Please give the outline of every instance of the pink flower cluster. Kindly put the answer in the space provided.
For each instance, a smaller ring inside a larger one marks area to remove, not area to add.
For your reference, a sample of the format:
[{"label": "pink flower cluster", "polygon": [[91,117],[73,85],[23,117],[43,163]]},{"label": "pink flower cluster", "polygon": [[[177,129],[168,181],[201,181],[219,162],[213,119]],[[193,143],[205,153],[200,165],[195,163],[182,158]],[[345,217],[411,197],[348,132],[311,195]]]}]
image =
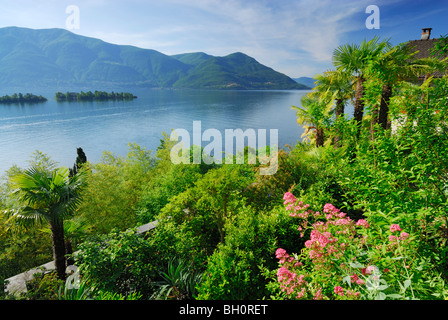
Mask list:
[{"label": "pink flower cluster", "polygon": [[354,292],[350,290],[347,290],[345,293],[344,290],[341,286],[335,286],[333,291],[334,291],[335,294],[342,297],[344,296],[344,294],[350,299],[359,297],[360,293],[358,292]]},{"label": "pink flower cluster", "polygon": [[[321,232],[317,229],[311,230],[310,240],[305,241],[305,247],[312,250],[309,251],[309,257],[316,263],[324,261],[319,261],[322,257],[335,254],[341,249],[334,245],[339,240],[333,237],[331,233],[327,231]],[[325,229],[325,226],[323,224],[319,224],[324,228],[321,229]]]},{"label": "pink flower cluster", "polygon": [[[399,236],[394,235],[390,235],[389,237],[389,241],[395,243],[399,241],[403,241],[407,239],[409,236],[410,235],[406,232],[401,232]],[[392,224],[389,229],[392,233],[398,232],[402,231],[401,227],[397,224]]]},{"label": "pink flower cluster", "polygon": [[[356,223],[333,205],[328,203],[324,207],[322,213],[309,210],[309,205],[297,200],[293,193],[287,192],[283,197],[286,210],[290,212],[290,216],[300,220],[298,228],[302,238],[306,229],[311,229],[310,239],[305,242],[305,247],[308,251],[308,255],[312,263],[315,270],[324,270],[331,268],[329,261],[334,261],[341,257],[350,243],[363,241],[363,237],[359,237],[356,232],[356,227],[369,228],[369,223],[363,219],[358,220]],[[281,265],[277,273],[277,277],[281,290],[291,296],[301,300],[305,295],[311,296],[315,299],[323,299],[322,288],[307,288],[304,275],[298,276],[298,267],[303,265],[288,255],[284,249],[279,248],[276,252],[276,256]],[[352,281],[358,284],[363,284],[363,280],[359,279],[356,275],[352,275]],[[346,291],[346,296],[357,297],[359,292]],[[338,295],[344,295],[343,291],[338,290]],[[344,240],[340,242],[339,237]]]},{"label": "pink flower cluster", "polygon": [[[382,274],[377,266],[369,265],[354,272],[351,265],[345,261],[357,262],[354,254],[358,250],[363,250],[367,242],[369,233],[363,232],[363,229],[369,229],[370,225],[364,218],[354,221],[343,212],[330,203],[325,204],[321,213],[310,210],[309,205],[297,200],[293,193],[287,192],[283,197],[285,206],[290,216],[299,219],[299,229],[302,238],[306,230],[310,230],[310,237],[305,243],[302,254],[307,253],[304,259],[311,264],[303,268],[303,264],[292,257],[282,248],[277,249],[276,256],[280,263],[280,267],[277,271],[277,277],[281,290],[293,298],[298,299],[312,298],[317,299],[325,299],[324,295],[331,296],[337,299],[358,299],[361,292],[352,291],[341,286],[334,287],[327,285],[318,284],[308,279],[315,279],[316,275],[325,279],[336,276],[340,278],[340,272],[351,275],[349,282],[359,285],[360,290],[365,289],[366,277],[379,278]],[[399,242],[409,238],[409,234],[403,231],[399,224],[392,224],[389,228],[391,234],[389,238],[390,243],[385,246],[386,250],[394,250]],[[378,265],[382,267],[384,274],[388,273],[389,269],[384,267],[380,260]]]},{"label": "pink flower cluster", "polygon": [[364,280],[361,279],[357,276],[359,275],[353,274],[354,275],[350,276],[352,284],[353,283],[358,283],[356,284],[361,285],[365,284]]},{"label": "pink flower cluster", "polygon": [[286,205],[286,210],[291,211],[290,216],[294,217],[298,217],[303,219],[307,219],[307,218],[310,213],[310,212],[305,210],[309,207],[309,204],[304,204],[303,201],[297,201],[296,197],[291,193],[290,192],[286,192],[283,198],[285,200],[284,203]]},{"label": "pink flower cluster", "polygon": [[295,257],[290,257],[284,249],[278,248],[276,251],[276,256],[280,261],[283,266],[278,269],[277,273],[277,277],[282,292],[285,292],[289,295],[293,295],[297,299],[301,299],[305,296],[306,292],[306,286],[307,282],[304,275],[299,275],[296,273],[289,270],[289,268],[302,266],[302,263],[295,261]]}]

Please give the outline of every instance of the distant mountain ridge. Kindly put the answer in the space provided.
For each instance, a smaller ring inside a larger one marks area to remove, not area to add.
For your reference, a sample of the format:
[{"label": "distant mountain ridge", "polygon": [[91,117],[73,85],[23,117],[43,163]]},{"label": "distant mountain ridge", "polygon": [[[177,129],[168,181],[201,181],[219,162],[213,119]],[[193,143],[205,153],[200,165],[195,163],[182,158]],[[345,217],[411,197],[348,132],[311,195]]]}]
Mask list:
[{"label": "distant mountain ridge", "polygon": [[0,28],[0,85],[22,85],[30,83],[38,83],[44,86],[65,85],[93,85],[97,84],[136,85],[165,88],[226,89],[307,89],[304,85],[299,84],[287,76],[259,63],[254,59],[240,52],[221,57],[212,56],[202,52],[181,54],[169,56],[155,50],[138,48],[134,46],[111,44],[98,39],[78,35],[63,29],[33,29],[14,27]]},{"label": "distant mountain ridge", "polygon": [[316,80],[310,77],[301,77],[297,78],[291,78],[298,83],[306,86],[310,88],[314,88],[315,84],[314,84]]}]

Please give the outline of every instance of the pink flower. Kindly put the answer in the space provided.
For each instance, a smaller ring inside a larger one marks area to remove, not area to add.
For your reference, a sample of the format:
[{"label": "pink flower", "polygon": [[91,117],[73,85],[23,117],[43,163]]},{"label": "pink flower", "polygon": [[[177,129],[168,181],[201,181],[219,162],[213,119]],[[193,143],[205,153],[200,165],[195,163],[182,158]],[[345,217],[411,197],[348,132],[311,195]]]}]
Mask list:
[{"label": "pink flower", "polygon": [[313,241],[309,240],[308,239],[305,243],[305,245],[307,248],[311,248],[313,243]]},{"label": "pink flower", "polygon": [[297,293],[297,294],[296,298],[298,299],[302,299],[305,295],[306,292],[305,288],[302,287],[301,291]]},{"label": "pink flower", "polygon": [[335,286],[334,289],[334,293],[336,293],[338,295],[342,296],[344,295],[344,291],[342,287],[338,286]]},{"label": "pink flower", "polygon": [[279,259],[283,257],[288,253],[285,252],[287,251],[281,248],[278,248],[276,251],[276,258]]},{"label": "pink flower", "polygon": [[400,235],[400,239],[403,240],[407,239],[409,236],[409,234],[405,232],[402,232]]},{"label": "pink flower", "polygon": [[359,277],[355,274],[354,273],[351,277],[350,275],[351,281],[352,283],[357,281],[358,279],[359,281]]},{"label": "pink flower", "polygon": [[282,249],[283,248],[278,248],[276,251],[276,258],[279,259],[282,264],[290,257],[287,253],[286,250]]},{"label": "pink flower", "polygon": [[366,268],[362,270],[364,270],[363,275],[371,274],[373,272],[378,270],[379,269],[375,266],[371,265]]},{"label": "pink flower", "polygon": [[369,229],[369,224],[366,220],[362,219],[359,219],[356,224],[358,226],[362,226],[367,229],[368,227]]},{"label": "pink flower", "polygon": [[292,193],[288,192],[286,192],[283,197],[284,201],[285,199],[284,204],[289,204],[287,203],[293,204],[295,203],[297,199],[296,198]]},{"label": "pink flower", "polygon": [[302,285],[306,284],[305,276],[304,275],[300,275],[298,279],[297,280],[298,285],[302,286]]},{"label": "pink flower", "polygon": [[390,227],[390,231],[393,232],[398,231],[402,231],[402,230],[398,224],[392,224]]},{"label": "pink flower", "polygon": [[395,235],[391,235],[390,234],[389,239],[390,242],[394,242],[398,241],[398,237],[394,236]]},{"label": "pink flower", "polygon": [[335,207],[334,205],[328,203],[324,205],[323,212],[326,213],[335,213],[335,214],[339,212],[340,210]]},{"label": "pink flower", "polygon": [[349,276],[351,277],[351,281],[352,283],[355,282],[359,285],[363,285],[365,283],[364,280],[360,279],[356,274],[351,275],[353,276]]},{"label": "pink flower", "polygon": [[286,280],[287,283],[289,283],[293,277],[293,275],[289,270],[284,267],[280,267],[277,272],[278,282],[283,282]]},{"label": "pink flower", "polygon": [[320,287],[316,292],[313,298],[313,300],[323,300],[322,290]]}]

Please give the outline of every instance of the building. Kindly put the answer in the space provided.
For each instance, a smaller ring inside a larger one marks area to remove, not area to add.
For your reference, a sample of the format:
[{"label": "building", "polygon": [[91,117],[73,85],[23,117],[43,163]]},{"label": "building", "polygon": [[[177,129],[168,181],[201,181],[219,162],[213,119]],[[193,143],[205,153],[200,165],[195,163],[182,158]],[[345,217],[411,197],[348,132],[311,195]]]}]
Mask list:
[{"label": "building", "polygon": [[[416,53],[413,57],[414,59],[418,59],[437,58],[441,60],[448,57],[447,53],[443,57],[439,57],[432,55],[432,51],[436,43],[441,38],[431,38],[432,28],[423,28],[422,31],[421,38],[418,40],[412,40],[407,43],[407,45],[412,53]],[[440,71],[435,71],[432,75],[439,78],[445,74]],[[423,80],[424,76],[421,77]]]}]

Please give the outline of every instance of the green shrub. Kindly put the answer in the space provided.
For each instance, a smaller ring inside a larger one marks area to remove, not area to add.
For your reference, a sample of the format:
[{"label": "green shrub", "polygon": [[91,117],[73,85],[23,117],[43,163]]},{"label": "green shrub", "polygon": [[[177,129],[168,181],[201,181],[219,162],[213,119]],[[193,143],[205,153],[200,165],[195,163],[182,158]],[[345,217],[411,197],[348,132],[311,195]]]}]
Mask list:
[{"label": "green shrub", "polygon": [[303,243],[298,235],[297,226],[293,220],[289,218],[282,208],[276,208],[270,211],[256,214],[250,207],[245,207],[234,220],[226,225],[226,235],[225,242],[220,244],[217,249],[209,259],[203,282],[199,289],[198,299],[229,299],[233,300],[244,299],[261,299],[267,295],[266,286],[267,282],[261,270],[267,269],[273,270],[276,266],[274,254],[275,250],[279,245],[289,248],[301,247]]},{"label": "green shrub", "polygon": [[63,280],[58,279],[56,272],[46,273],[37,273],[33,275],[33,279],[26,284],[27,290],[23,297],[28,300],[57,300],[59,287],[64,284]]},{"label": "green shrub", "polygon": [[100,236],[98,239],[89,241],[80,245],[80,252],[75,255],[75,263],[79,267],[79,271],[83,277],[87,277],[92,284],[100,290],[120,294],[126,296],[134,292],[140,292],[144,298],[148,298],[152,294],[153,290],[151,283],[157,276],[157,253],[147,240],[141,235],[136,234],[132,229],[124,232],[113,231],[107,235]]}]

